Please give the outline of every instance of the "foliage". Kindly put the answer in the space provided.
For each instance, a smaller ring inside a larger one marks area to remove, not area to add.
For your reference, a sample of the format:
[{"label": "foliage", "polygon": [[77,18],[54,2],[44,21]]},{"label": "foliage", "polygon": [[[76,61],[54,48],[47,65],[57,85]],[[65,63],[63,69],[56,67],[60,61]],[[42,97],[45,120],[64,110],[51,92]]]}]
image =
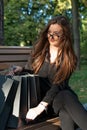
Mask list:
[{"label": "foliage", "polygon": [[56,9],[55,7],[54,14],[56,15],[57,14],[70,15],[71,15],[71,7],[72,9],[71,4],[71,0],[65,0],[67,1],[61,0],[63,1],[59,0],[58,1],[56,5]]},{"label": "foliage", "polygon": [[20,45],[22,42],[25,45],[30,45],[36,38],[36,37],[40,31],[43,26],[47,21],[52,14],[55,6],[55,2],[52,2],[48,0],[43,1],[39,0],[38,1],[34,0],[21,0],[19,1],[15,0],[10,0],[5,3],[5,18],[4,16],[5,23],[4,21],[5,25],[4,27],[5,33],[5,41],[6,45]]},{"label": "foliage", "polygon": [[[13,45],[17,46],[22,45],[26,45],[28,46],[32,44],[37,38],[38,34],[42,29],[43,27],[48,21],[52,16],[60,14],[64,14],[64,15],[68,16],[72,23],[71,0],[44,0],[37,0],[39,1],[33,0],[19,0],[21,1],[15,0],[4,0],[4,25],[5,45]],[[81,52],[83,52],[85,48],[86,44],[87,24],[87,10],[86,6],[87,4],[86,0],[78,0],[79,4],[80,25],[81,43]]]},{"label": "foliage", "polygon": [[79,98],[82,103],[86,103],[87,101],[87,59],[84,64],[81,65],[81,69],[80,70],[75,72],[71,77],[70,81],[70,85],[72,88],[77,94]]},{"label": "foliage", "polygon": [[87,1],[86,0],[82,0],[82,2],[79,2],[79,8],[80,22],[80,37],[81,45],[80,43],[81,49],[81,57],[87,57],[87,39],[86,41],[87,33]]},{"label": "foliage", "polygon": [[82,23],[81,34],[81,58],[86,58],[87,60],[87,19],[83,19],[82,21],[83,25]]}]

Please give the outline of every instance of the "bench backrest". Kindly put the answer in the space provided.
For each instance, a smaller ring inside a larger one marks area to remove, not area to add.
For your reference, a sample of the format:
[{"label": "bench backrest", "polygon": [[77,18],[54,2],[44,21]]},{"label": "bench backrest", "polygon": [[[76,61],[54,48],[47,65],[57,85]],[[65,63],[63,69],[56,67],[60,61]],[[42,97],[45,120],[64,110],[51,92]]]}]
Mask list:
[{"label": "bench backrest", "polygon": [[31,47],[18,47],[10,46],[12,47],[4,46],[0,46],[0,70],[1,70],[5,69],[11,66],[12,65],[17,65],[24,66],[26,63],[28,59],[29,54],[31,53]]}]

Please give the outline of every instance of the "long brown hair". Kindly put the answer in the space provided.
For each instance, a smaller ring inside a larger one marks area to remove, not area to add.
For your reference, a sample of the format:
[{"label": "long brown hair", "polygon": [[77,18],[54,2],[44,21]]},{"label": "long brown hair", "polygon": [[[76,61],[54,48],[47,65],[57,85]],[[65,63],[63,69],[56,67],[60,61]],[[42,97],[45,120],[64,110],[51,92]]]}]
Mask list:
[{"label": "long brown hair", "polygon": [[41,34],[38,41],[37,42],[35,46],[34,50],[32,54],[33,59],[32,63],[32,67],[35,73],[39,73],[38,72],[42,65],[45,59],[47,51],[49,50],[49,43],[47,37],[48,30],[51,24],[57,24],[61,26],[63,30],[63,36],[62,41],[58,48],[58,53],[56,61],[56,66],[58,69],[58,70],[55,75],[53,81],[53,83],[60,83],[62,82],[69,77],[70,74],[75,70],[76,66],[77,59],[72,46],[71,33],[70,29],[70,25],[67,19],[65,18],[67,17],[61,16],[57,16],[55,17],[49,21],[48,25],[45,28]]}]

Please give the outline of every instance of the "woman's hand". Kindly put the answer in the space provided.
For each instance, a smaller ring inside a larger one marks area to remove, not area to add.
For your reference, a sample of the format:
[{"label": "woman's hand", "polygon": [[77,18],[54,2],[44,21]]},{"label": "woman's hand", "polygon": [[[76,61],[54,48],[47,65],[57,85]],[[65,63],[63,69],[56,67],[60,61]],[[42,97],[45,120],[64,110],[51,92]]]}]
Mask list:
[{"label": "woman's hand", "polygon": [[14,74],[22,72],[23,68],[24,67],[18,66],[13,66],[9,68],[9,72],[5,75],[14,75]]},{"label": "woman's hand", "polygon": [[44,105],[42,101],[38,106],[30,109],[29,110],[26,116],[26,120],[29,121],[29,120],[33,120],[45,110],[46,110],[47,105]]},{"label": "woman's hand", "polygon": [[15,66],[15,69],[13,69],[14,74],[15,73],[22,72],[23,68],[24,67],[19,66]]}]

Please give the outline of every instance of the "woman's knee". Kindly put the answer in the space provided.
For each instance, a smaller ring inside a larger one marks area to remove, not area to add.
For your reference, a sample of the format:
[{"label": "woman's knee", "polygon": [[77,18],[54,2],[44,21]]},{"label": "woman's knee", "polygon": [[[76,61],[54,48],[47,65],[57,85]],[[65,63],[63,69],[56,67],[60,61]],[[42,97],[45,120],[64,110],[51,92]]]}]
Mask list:
[{"label": "woman's knee", "polygon": [[63,94],[67,92],[64,91],[62,91],[58,93],[55,97],[53,101],[53,108],[55,113],[58,114],[58,113],[62,106],[64,100],[62,99],[64,99],[64,95],[66,94]]},{"label": "woman's knee", "polygon": [[55,113],[57,114],[60,109],[62,109],[62,108],[66,102],[72,98],[77,98],[77,96],[75,94],[68,90],[62,90],[64,91],[60,91],[55,97],[53,103],[53,108]]},{"label": "woman's knee", "polygon": [[59,116],[61,120],[62,121],[66,122],[71,120],[71,118],[67,111],[66,110],[62,108],[59,112]]}]

